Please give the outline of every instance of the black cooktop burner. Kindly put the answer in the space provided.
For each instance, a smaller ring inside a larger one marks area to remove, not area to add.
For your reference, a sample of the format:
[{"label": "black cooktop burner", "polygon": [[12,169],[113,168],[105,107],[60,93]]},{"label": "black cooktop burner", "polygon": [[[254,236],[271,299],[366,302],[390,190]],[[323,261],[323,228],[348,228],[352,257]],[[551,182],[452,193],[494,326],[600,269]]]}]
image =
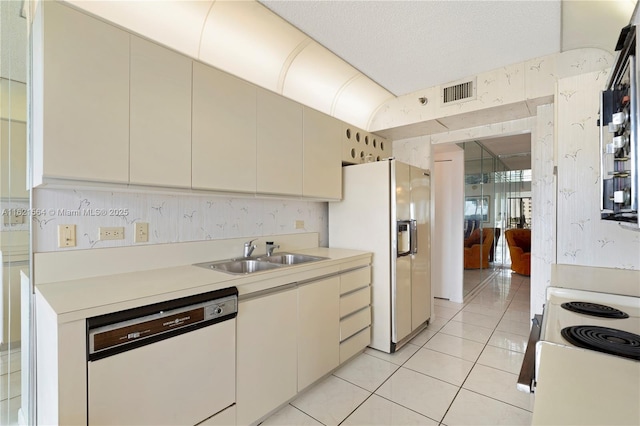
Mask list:
[{"label": "black cooktop burner", "polygon": [[640,335],[635,334],[620,330],[604,327],[587,325],[567,327],[561,330],[562,336],[570,343],[579,347],[619,356],[636,360],[640,360]]},{"label": "black cooktop burner", "polygon": [[601,317],[603,318],[622,319],[629,318],[629,315],[624,312],[612,307],[595,303],[576,301],[564,303],[561,306],[565,309],[575,312],[591,316]]}]

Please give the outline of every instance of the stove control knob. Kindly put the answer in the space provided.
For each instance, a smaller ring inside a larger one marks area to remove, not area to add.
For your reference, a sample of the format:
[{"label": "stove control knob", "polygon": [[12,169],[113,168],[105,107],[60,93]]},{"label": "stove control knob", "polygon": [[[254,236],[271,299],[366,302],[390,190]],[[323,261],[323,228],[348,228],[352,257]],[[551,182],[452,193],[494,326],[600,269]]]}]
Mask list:
[{"label": "stove control knob", "polygon": [[608,125],[608,132],[611,133],[615,133],[619,131],[621,127],[619,124],[615,124],[612,122],[611,121]]},{"label": "stove control knob", "polygon": [[628,141],[628,136],[624,135],[620,136],[617,136],[613,138],[613,146],[618,149],[624,147]]},{"label": "stove control knob", "polygon": [[628,119],[628,114],[624,111],[616,113],[615,112],[612,116],[612,123],[615,125],[622,125],[626,123]]}]

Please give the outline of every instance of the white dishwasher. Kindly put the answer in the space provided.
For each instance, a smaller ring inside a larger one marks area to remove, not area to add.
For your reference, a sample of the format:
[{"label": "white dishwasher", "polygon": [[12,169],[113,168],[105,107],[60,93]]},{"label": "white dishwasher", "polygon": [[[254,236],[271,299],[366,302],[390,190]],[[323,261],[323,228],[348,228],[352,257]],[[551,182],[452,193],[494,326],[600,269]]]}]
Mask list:
[{"label": "white dishwasher", "polygon": [[206,424],[216,424],[217,413],[226,421],[235,409],[235,397],[237,288],[225,289],[113,313],[87,319],[88,425],[195,425],[207,420]]}]

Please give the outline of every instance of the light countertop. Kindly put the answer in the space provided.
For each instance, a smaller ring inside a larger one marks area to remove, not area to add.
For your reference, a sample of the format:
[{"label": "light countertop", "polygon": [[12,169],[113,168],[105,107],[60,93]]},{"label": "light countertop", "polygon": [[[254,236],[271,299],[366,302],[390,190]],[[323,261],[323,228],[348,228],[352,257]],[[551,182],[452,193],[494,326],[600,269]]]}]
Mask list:
[{"label": "light countertop", "polygon": [[312,279],[370,264],[371,254],[366,252],[346,249],[317,247],[308,249],[296,250],[294,252],[329,258],[324,260],[242,275],[234,275],[203,268],[191,264],[172,267],[39,284],[36,285],[36,291],[50,306],[57,315],[59,323],[67,322],[103,314],[234,286],[238,288],[240,296],[294,282]]}]

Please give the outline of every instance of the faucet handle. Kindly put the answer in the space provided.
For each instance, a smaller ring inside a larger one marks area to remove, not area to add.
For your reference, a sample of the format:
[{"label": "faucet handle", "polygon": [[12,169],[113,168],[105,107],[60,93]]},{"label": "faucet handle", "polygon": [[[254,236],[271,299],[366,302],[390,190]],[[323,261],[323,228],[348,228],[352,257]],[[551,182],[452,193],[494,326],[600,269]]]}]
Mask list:
[{"label": "faucet handle", "polygon": [[272,256],[275,249],[276,249],[280,248],[280,246],[275,244],[273,241],[266,241],[266,252],[267,256]]},{"label": "faucet handle", "polygon": [[245,248],[246,247],[250,247],[254,241],[255,241],[259,238],[254,238],[256,239],[253,239],[249,241],[244,243]]}]

